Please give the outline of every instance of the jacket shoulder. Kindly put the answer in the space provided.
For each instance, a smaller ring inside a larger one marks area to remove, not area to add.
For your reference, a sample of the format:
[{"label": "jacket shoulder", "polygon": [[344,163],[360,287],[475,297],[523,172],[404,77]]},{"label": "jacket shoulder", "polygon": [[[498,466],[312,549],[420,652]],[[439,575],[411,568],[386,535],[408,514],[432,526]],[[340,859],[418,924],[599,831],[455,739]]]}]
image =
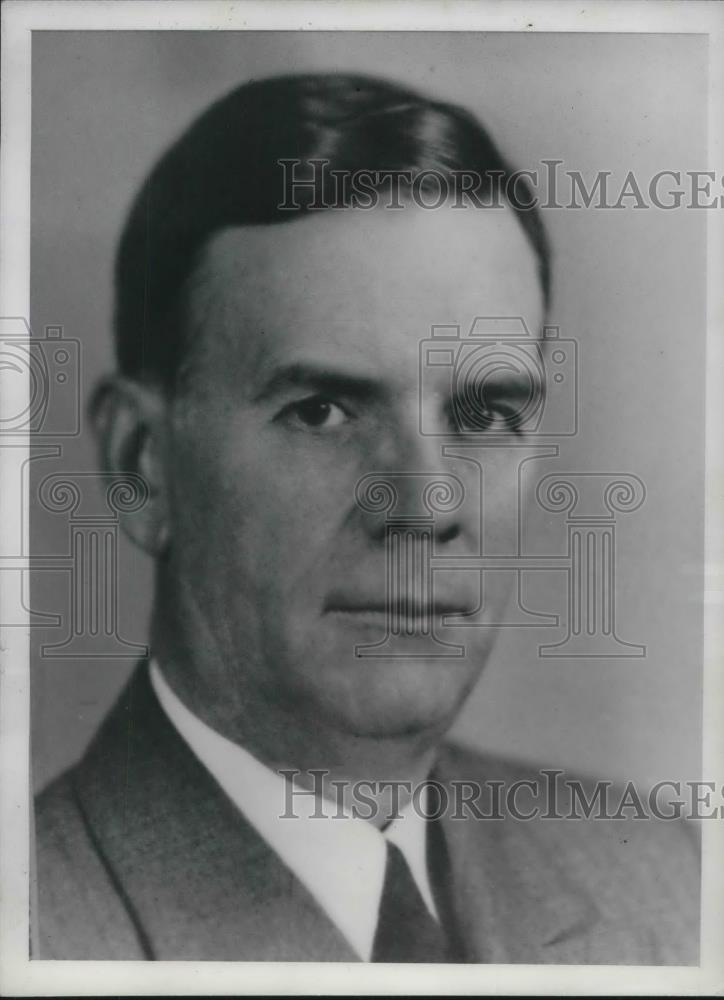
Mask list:
[{"label": "jacket shoulder", "polygon": [[112,871],[95,842],[74,789],[73,771],[69,771],[51,784],[36,798],[35,813],[36,914],[34,920],[33,957],[43,959],[142,959],[146,957],[142,936],[135,924],[132,911]]},{"label": "jacket shoulder", "polygon": [[[658,818],[650,809],[648,788],[637,786],[626,796],[628,786],[566,771],[487,755],[458,746],[445,747],[444,771],[448,779],[499,785],[498,799],[502,819],[483,822],[508,852],[530,868],[539,865],[555,866],[578,892],[592,902],[599,916],[598,933],[603,942],[607,926],[618,937],[639,938],[641,952],[651,964],[695,964],[698,960],[700,872],[699,830],[690,820]],[[525,814],[537,809],[537,815],[524,819],[512,814],[507,797],[518,782],[520,789],[513,807]],[[629,804],[637,793],[646,817]]]}]

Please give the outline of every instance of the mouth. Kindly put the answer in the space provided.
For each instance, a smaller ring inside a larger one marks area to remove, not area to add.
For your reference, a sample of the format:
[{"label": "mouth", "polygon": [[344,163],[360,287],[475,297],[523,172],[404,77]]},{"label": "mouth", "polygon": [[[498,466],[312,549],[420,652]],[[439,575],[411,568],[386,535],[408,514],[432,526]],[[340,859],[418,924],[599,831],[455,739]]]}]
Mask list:
[{"label": "mouth", "polygon": [[324,608],[325,613],[341,616],[350,620],[375,622],[396,621],[416,627],[422,627],[445,616],[470,614],[475,607],[470,601],[439,599],[424,604],[412,597],[400,597],[386,602],[377,600],[365,601],[347,600],[340,598],[329,601]]}]

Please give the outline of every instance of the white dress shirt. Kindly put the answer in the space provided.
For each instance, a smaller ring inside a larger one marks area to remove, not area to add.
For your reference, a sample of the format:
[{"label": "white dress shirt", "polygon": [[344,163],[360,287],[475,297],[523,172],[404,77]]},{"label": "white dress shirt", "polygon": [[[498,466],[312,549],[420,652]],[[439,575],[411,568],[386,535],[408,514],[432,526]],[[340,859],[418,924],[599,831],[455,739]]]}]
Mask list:
[{"label": "white dress shirt", "polygon": [[423,817],[409,805],[382,832],[366,820],[347,814],[341,817],[336,803],[328,803],[325,818],[311,816],[317,808],[317,800],[297,786],[293,799],[294,818],[281,818],[288,806],[289,792],[286,778],[263,764],[242,747],[214,731],[187,708],[169,686],[156,662],[152,661],[150,669],[151,683],[162,707],[175,728],[234,804],[309,891],[364,962],[371,958],[386,864],[386,840],[393,841],[402,852],[428,910],[437,919],[426,866],[426,823]]}]

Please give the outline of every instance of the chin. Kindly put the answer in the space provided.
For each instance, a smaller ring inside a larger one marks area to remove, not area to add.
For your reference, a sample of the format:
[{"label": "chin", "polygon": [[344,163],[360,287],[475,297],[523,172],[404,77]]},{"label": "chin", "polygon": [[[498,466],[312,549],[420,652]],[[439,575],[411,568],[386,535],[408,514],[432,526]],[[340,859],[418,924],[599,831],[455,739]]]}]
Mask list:
[{"label": "chin", "polygon": [[428,733],[433,737],[442,735],[451,725],[474,686],[480,672],[480,665],[471,663],[467,657],[447,658],[417,657],[413,656],[386,659],[367,657],[348,658],[341,668],[339,661],[320,670],[304,684],[302,696],[308,702],[312,701],[317,718],[320,714],[332,727],[357,737],[382,739]]}]

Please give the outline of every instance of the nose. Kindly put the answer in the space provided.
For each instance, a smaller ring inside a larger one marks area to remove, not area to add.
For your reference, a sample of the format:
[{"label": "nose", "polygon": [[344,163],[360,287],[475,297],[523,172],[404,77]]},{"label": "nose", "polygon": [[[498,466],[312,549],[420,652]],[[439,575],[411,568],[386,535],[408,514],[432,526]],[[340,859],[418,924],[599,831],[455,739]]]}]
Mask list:
[{"label": "nose", "polygon": [[404,425],[396,427],[394,435],[377,454],[374,472],[364,477],[360,484],[367,493],[367,503],[358,490],[358,504],[365,513],[366,530],[372,539],[379,541],[385,538],[387,526],[393,522],[396,526],[422,529],[432,534],[436,545],[448,545],[464,535],[466,519],[471,498],[458,464],[444,457],[440,437],[421,433],[419,415],[416,410]]}]

